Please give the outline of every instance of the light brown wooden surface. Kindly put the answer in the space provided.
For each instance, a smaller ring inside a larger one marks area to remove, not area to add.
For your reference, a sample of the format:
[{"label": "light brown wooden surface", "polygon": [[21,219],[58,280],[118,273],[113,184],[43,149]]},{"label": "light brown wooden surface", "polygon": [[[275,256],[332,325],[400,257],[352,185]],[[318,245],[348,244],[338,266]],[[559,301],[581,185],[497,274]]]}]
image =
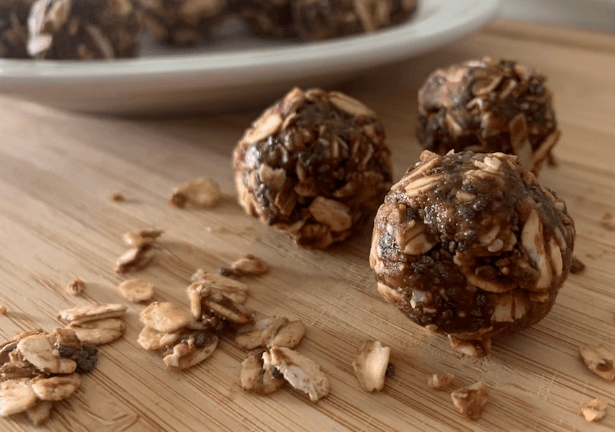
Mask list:
[{"label": "light brown wooden surface", "polygon": [[[615,213],[615,37],[554,28],[546,31],[532,25],[496,21],[485,29],[437,52],[369,73],[337,88],[363,100],[382,116],[393,152],[396,179],[421,153],[414,137],[417,88],[432,69],[466,59],[488,55],[513,58],[534,66],[549,76],[563,137],[555,152],[560,166],[544,168],[540,181],[558,191],[566,200],[577,227],[576,255],[588,265],[585,274],[570,276],[551,314],[531,329],[494,341],[492,357],[481,360],[462,358],[452,352],[443,336],[433,336],[410,322],[379,296],[367,261],[370,237],[369,227],[358,237],[325,251],[304,251],[242,212],[234,200],[230,156],[233,145],[257,112],[177,119],[120,119],[87,117],[0,98],[0,302],[11,310],[0,322],[0,339],[32,327],[56,328],[56,311],[77,304],[120,301],[129,305],[125,338],[101,349],[99,369],[84,378],[80,391],[55,409],[46,428],[55,431],[355,431],[606,431],[615,429],[615,386],[588,372],[577,355],[579,343],[600,343],[615,350],[615,230],[600,223],[605,212]],[[210,360],[184,373],[168,373],[157,355],[137,346],[139,307],[121,299],[116,288],[121,279],[112,272],[113,261],[123,251],[122,232],[153,226],[165,229],[156,263],[138,275],[156,285],[156,299],[187,304],[185,291],[190,275],[198,267],[213,271],[244,253],[260,255],[272,265],[270,275],[248,280],[252,293],[248,305],[262,314],[276,314],[304,320],[308,332],[298,350],[321,364],[331,381],[331,395],[316,404],[290,387],[270,396],[247,395],[240,389],[238,375],[244,353],[225,339]],[[370,337],[390,346],[396,370],[381,393],[367,394],[359,388],[350,363],[358,344]],[[476,422],[464,420],[454,410],[448,394],[427,388],[427,375],[436,372],[455,373],[461,386],[482,379],[492,390],[483,418]],[[220,183],[226,198],[215,210],[180,210],[166,205],[166,199],[175,184],[202,175],[213,177]],[[607,417],[599,424],[587,424],[576,414],[579,404],[597,396],[611,403]],[[82,299],[67,296],[63,287],[77,275],[89,283]],[[0,431],[33,430],[26,421],[0,420]],[[129,201],[117,204],[108,198],[114,191],[122,191]]]}]

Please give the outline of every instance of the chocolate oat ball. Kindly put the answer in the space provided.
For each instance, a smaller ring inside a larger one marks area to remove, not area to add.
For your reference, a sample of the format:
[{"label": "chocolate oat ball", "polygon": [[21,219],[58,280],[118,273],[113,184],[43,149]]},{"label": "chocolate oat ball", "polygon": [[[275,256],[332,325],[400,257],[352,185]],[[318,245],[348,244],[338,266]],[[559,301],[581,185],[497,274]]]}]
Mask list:
[{"label": "chocolate oat ball", "polygon": [[194,45],[207,38],[211,32],[223,23],[229,12],[229,0],[210,0],[206,1],[196,0],[139,0],[146,12],[145,19],[145,25],[148,31],[158,39],[166,43],[174,45]]},{"label": "chocolate oat ball", "polygon": [[569,274],[575,237],[574,223],[567,212],[565,202],[551,190],[540,186],[532,173],[524,169],[514,156],[501,153],[483,154],[468,152],[452,153],[442,156],[424,150],[419,161],[401,180],[391,188],[376,216],[370,255],[370,265],[375,273],[379,292],[414,322],[432,331],[450,335],[452,344],[460,345],[461,341],[481,341],[487,354],[489,338],[527,328],[544,318],[554,304],[558,292]]},{"label": "chocolate oat ball", "polygon": [[294,24],[292,5],[293,1],[289,0],[237,0],[235,7],[241,17],[252,30],[255,34],[266,37],[285,38],[296,37],[297,33]]},{"label": "chocolate oat ball", "polygon": [[32,6],[32,14],[29,21],[29,34],[28,53],[36,58],[89,60],[94,59],[110,59],[136,56],[139,49],[143,27],[143,14],[141,8],[132,0],[37,0]]},{"label": "chocolate oat ball", "polygon": [[285,232],[302,248],[324,248],[349,236],[355,227],[371,217],[380,204],[391,183],[390,151],[386,145],[383,125],[374,112],[358,101],[338,92],[327,92],[317,89],[305,91],[295,88],[263,113],[244,134],[234,151],[233,163],[239,202],[246,212],[279,231]]},{"label": "chocolate oat ball", "polygon": [[321,40],[362,33],[368,33],[406,21],[417,9],[417,0],[295,0],[294,5],[294,16],[295,26],[300,36],[306,40]]},{"label": "chocolate oat ball", "polygon": [[29,58],[26,47],[28,35],[27,28],[27,22],[31,5],[34,0],[0,0],[0,58]]},{"label": "chocolate oat ball", "polygon": [[517,155],[522,166],[537,174],[560,136],[552,104],[551,92],[545,85],[546,77],[516,62],[507,60],[495,61],[489,58],[478,61],[470,61],[432,72],[418,93],[418,118],[417,137],[425,149],[444,155],[449,151],[500,152]]}]

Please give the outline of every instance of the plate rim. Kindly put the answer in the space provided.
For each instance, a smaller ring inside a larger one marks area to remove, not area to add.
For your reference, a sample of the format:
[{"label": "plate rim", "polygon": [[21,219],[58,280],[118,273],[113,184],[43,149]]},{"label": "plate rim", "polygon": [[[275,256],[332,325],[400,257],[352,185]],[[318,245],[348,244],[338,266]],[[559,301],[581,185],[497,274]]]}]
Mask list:
[{"label": "plate rim", "polygon": [[[85,62],[81,61],[20,60],[0,59],[0,84],[9,84],[13,82],[38,84],[64,81],[111,80],[128,80],[171,75],[176,77],[195,75],[216,75],[231,81],[235,75],[249,69],[253,72],[255,81],[263,80],[271,68],[277,68],[276,75],[283,71],[287,76],[306,74],[305,68],[316,69],[325,74],[339,70],[340,66],[355,68],[399,60],[425,52],[443,45],[476,30],[493,18],[499,9],[500,0],[422,0],[423,4],[428,1],[438,6],[437,13],[425,20],[413,21],[366,35],[358,35],[332,40],[306,43],[298,48],[296,45],[271,48],[248,49],[222,53],[201,53],[181,55],[141,57],[132,59],[103,60]],[[440,21],[448,17],[444,26],[429,26],[435,20]],[[460,9],[466,10],[469,5],[474,5],[470,14],[459,14]],[[304,67],[300,72],[296,70],[298,66]]]}]

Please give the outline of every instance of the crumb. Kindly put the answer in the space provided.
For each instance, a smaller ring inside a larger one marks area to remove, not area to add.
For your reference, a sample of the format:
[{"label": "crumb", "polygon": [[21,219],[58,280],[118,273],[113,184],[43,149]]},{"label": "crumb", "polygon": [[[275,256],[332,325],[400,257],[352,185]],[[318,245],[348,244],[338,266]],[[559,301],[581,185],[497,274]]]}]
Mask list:
[{"label": "crumb", "polygon": [[571,265],[570,269],[570,273],[575,274],[579,274],[584,272],[586,268],[586,265],[576,257],[573,256]]},{"label": "crumb", "polygon": [[79,277],[75,277],[73,281],[69,284],[66,286],[66,290],[69,295],[74,296],[78,296],[82,293],[86,286],[86,284],[84,280],[83,280]]},{"label": "crumb", "polygon": [[3,305],[0,305],[0,315],[7,315],[5,314],[9,311],[8,310],[7,306]]},{"label": "crumb", "polygon": [[587,422],[591,422],[598,421],[604,418],[606,414],[606,410],[608,403],[597,398],[591,400],[584,403],[579,407],[578,414],[583,417]]},{"label": "crumb", "polygon": [[125,201],[125,197],[122,193],[118,192],[114,192],[110,197],[112,201],[120,202]]},{"label": "crumb", "polygon": [[603,227],[610,231],[615,231],[615,219],[611,213],[609,212],[605,212],[602,217],[600,222]]},{"label": "crumb", "polygon": [[453,382],[456,376],[449,374],[434,374],[428,377],[428,386],[436,390],[442,391],[446,391],[450,386]]}]

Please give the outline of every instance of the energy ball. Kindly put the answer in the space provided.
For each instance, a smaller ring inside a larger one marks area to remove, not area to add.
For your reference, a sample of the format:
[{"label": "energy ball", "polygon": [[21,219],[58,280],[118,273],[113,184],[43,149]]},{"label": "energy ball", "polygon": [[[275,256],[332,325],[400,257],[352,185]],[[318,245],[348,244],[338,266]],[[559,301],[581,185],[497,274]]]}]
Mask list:
[{"label": "energy ball", "polygon": [[425,149],[444,155],[449,151],[500,152],[517,155],[519,161],[524,168],[538,174],[544,160],[548,157],[560,136],[552,104],[551,92],[545,85],[546,77],[512,61],[502,60],[498,62],[488,58],[478,61],[470,61],[444,69],[438,69],[429,76],[418,93],[418,119],[417,138]]},{"label": "energy ball", "polygon": [[391,171],[390,152],[386,145],[384,128],[375,113],[360,102],[341,93],[313,89],[306,91],[295,88],[263,113],[244,134],[234,151],[233,164],[239,202],[246,212],[279,231],[287,233],[298,246],[309,249],[324,248],[349,236],[355,227],[372,217],[391,184]]},{"label": "energy ball", "polygon": [[139,0],[146,11],[145,24],[147,30],[159,40],[172,45],[194,45],[206,39],[212,31],[224,22],[229,12],[229,0]]},{"label": "energy ball", "polygon": [[289,38],[296,37],[297,33],[294,24],[291,0],[237,0],[237,6],[240,16],[255,34],[266,37],[281,38]]},{"label": "energy ball", "polygon": [[37,0],[32,6],[32,11],[29,20],[29,32],[28,51],[30,55],[37,58],[90,60],[95,59],[110,59],[136,56],[139,49],[143,27],[143,16],[141,8],[131,0]]},{"label": "energy ball", "polygon": [[353,34],[370,33],[383,28],[398,24],[406,20],[417,10],[417,0],[296,0],[294,6],[294,15],[295,25],[300,36],[306,40],[318,40],[329,39]]},{"label": "energy ball", "polygon": [[574,222],[568,215],[564,201],[551,190],[540,186],[534,175],[519,164],[516,157],[502,153],[480,154],[471,152],[449,153],[443,156],[423,150],[420,161],[390,190],[376,216],[369,261],[376,277],[379,292],[413,321],[431,331],[448,334],[454,347],[465,341],[477,341],[488,354],[490,338],[514,332],[532,326],[547,315],[569,273],[575,238]]},{"label": "energy ball", "polygon": [[27,22],[31,5],[34,0],[0,0],[0,58],[22,58],[20,59],[30,58],[26,48],[28,35],[27,26]]}]

